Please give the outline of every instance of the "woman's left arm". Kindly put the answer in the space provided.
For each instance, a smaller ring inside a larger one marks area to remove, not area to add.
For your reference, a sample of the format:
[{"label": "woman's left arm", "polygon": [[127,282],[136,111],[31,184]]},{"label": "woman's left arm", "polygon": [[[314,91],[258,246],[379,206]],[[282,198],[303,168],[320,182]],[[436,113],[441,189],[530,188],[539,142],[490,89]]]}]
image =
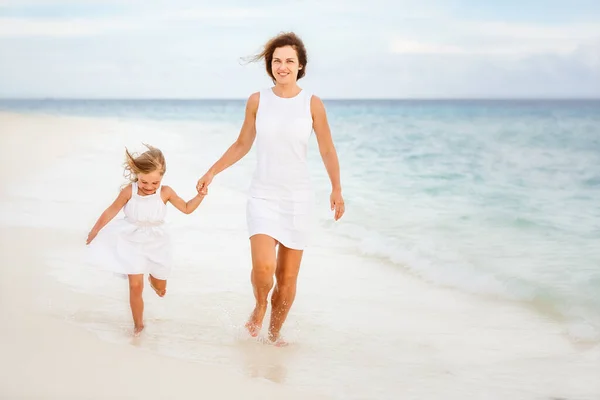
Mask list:
[{"label": "woman's left arm", "polygon": [[313,121],[313,127],[317,140],[320,154],[330,179],[332,187],[330,202],[331,210],[335,210],[334,219],[339,220],[345,212],[344,199],[343,201],[340,177],[340,168],[337,153],[333,141],[330,129],[324,104],[320,98],[313,95],[310,104]]}]

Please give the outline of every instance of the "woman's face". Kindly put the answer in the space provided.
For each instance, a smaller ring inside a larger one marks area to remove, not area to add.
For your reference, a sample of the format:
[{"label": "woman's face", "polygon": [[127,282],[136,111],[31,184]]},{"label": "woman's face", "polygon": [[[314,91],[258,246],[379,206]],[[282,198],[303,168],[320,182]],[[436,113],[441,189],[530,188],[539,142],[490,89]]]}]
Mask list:
[{"label": "woman's face", "polygon": [[303,67],[299,65],[297,52],[292,46],[285,46],[284,47],[276,48],[273,54],[273,57],[271,65],[273,75],[277,83],[284,84],[292,83],[297,80],[298,72]]}]

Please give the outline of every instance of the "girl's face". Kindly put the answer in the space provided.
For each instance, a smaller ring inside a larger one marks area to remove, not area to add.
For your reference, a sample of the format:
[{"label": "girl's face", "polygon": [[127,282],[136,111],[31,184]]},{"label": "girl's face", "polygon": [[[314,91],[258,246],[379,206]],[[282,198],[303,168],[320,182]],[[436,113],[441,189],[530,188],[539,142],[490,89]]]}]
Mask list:
[{"label": "girl's face", "polygon": [[294,83],[297,80],[298,72],[303,67],[299,65],[298,57],[295,49],[290,46],[283,46],[285,47],[276,48],[273,54],[272,64],[271,62],[272,73],[275,78],[277,83],[284,84]]},{"label": "girl's face", "polygon": [[138,179],[138,187],[141,192],[145,195],[150,195],[156,193],[156,192],[160,185],[163,177],[157,169],[156,171],[146,174],[141,173],[137,175]]}]

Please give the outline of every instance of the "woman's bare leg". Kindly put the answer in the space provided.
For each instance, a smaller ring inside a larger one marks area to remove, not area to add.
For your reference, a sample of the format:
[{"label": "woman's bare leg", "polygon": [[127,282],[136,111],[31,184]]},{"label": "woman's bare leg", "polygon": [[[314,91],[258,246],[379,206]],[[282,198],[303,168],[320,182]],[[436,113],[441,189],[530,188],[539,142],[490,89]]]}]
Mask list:
[{"label": "woman's bare leg", "polygon": [[268,295],[273,286],[273,277],[276,266],[276,254],[275,250],[276,242],[273,238],[262,234],[252,235],[250,239],[251,244],[252,262],[251,281],[256,302],[255,307],[245,326],[248,330],[251,336],[257,336],[261,330],[268,303]]},{"label": "woman's bare leg", "polygon": [[271,318],[269,329],[269,339],[273,342],[278,342],[280,335],[280,331],[287,317],[296,295],[297,280],[303,254],[303,250],[297,250],[288,248],[280,244],[277,257],[277,265],[275,273],[276,279],[276,283],[271,300],[272,307]]}]

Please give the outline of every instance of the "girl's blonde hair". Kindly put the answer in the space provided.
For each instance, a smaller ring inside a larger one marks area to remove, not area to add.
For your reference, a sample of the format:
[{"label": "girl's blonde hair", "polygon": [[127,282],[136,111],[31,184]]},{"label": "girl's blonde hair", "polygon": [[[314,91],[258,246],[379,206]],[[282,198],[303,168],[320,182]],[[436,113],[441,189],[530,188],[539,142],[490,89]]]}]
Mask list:
[{"label": "girl's blonde hair", "polygon": [[124,176],[129,179],[130,182],[138,182],[138,174],[142,173],[145,174],[151,173],[158,170],[162,176],[166,171],[166,162],[163,153],[159,149],[144,143],[144,145],[148,150],[139,155],[130,153],[126,147],[125,151]]}]

